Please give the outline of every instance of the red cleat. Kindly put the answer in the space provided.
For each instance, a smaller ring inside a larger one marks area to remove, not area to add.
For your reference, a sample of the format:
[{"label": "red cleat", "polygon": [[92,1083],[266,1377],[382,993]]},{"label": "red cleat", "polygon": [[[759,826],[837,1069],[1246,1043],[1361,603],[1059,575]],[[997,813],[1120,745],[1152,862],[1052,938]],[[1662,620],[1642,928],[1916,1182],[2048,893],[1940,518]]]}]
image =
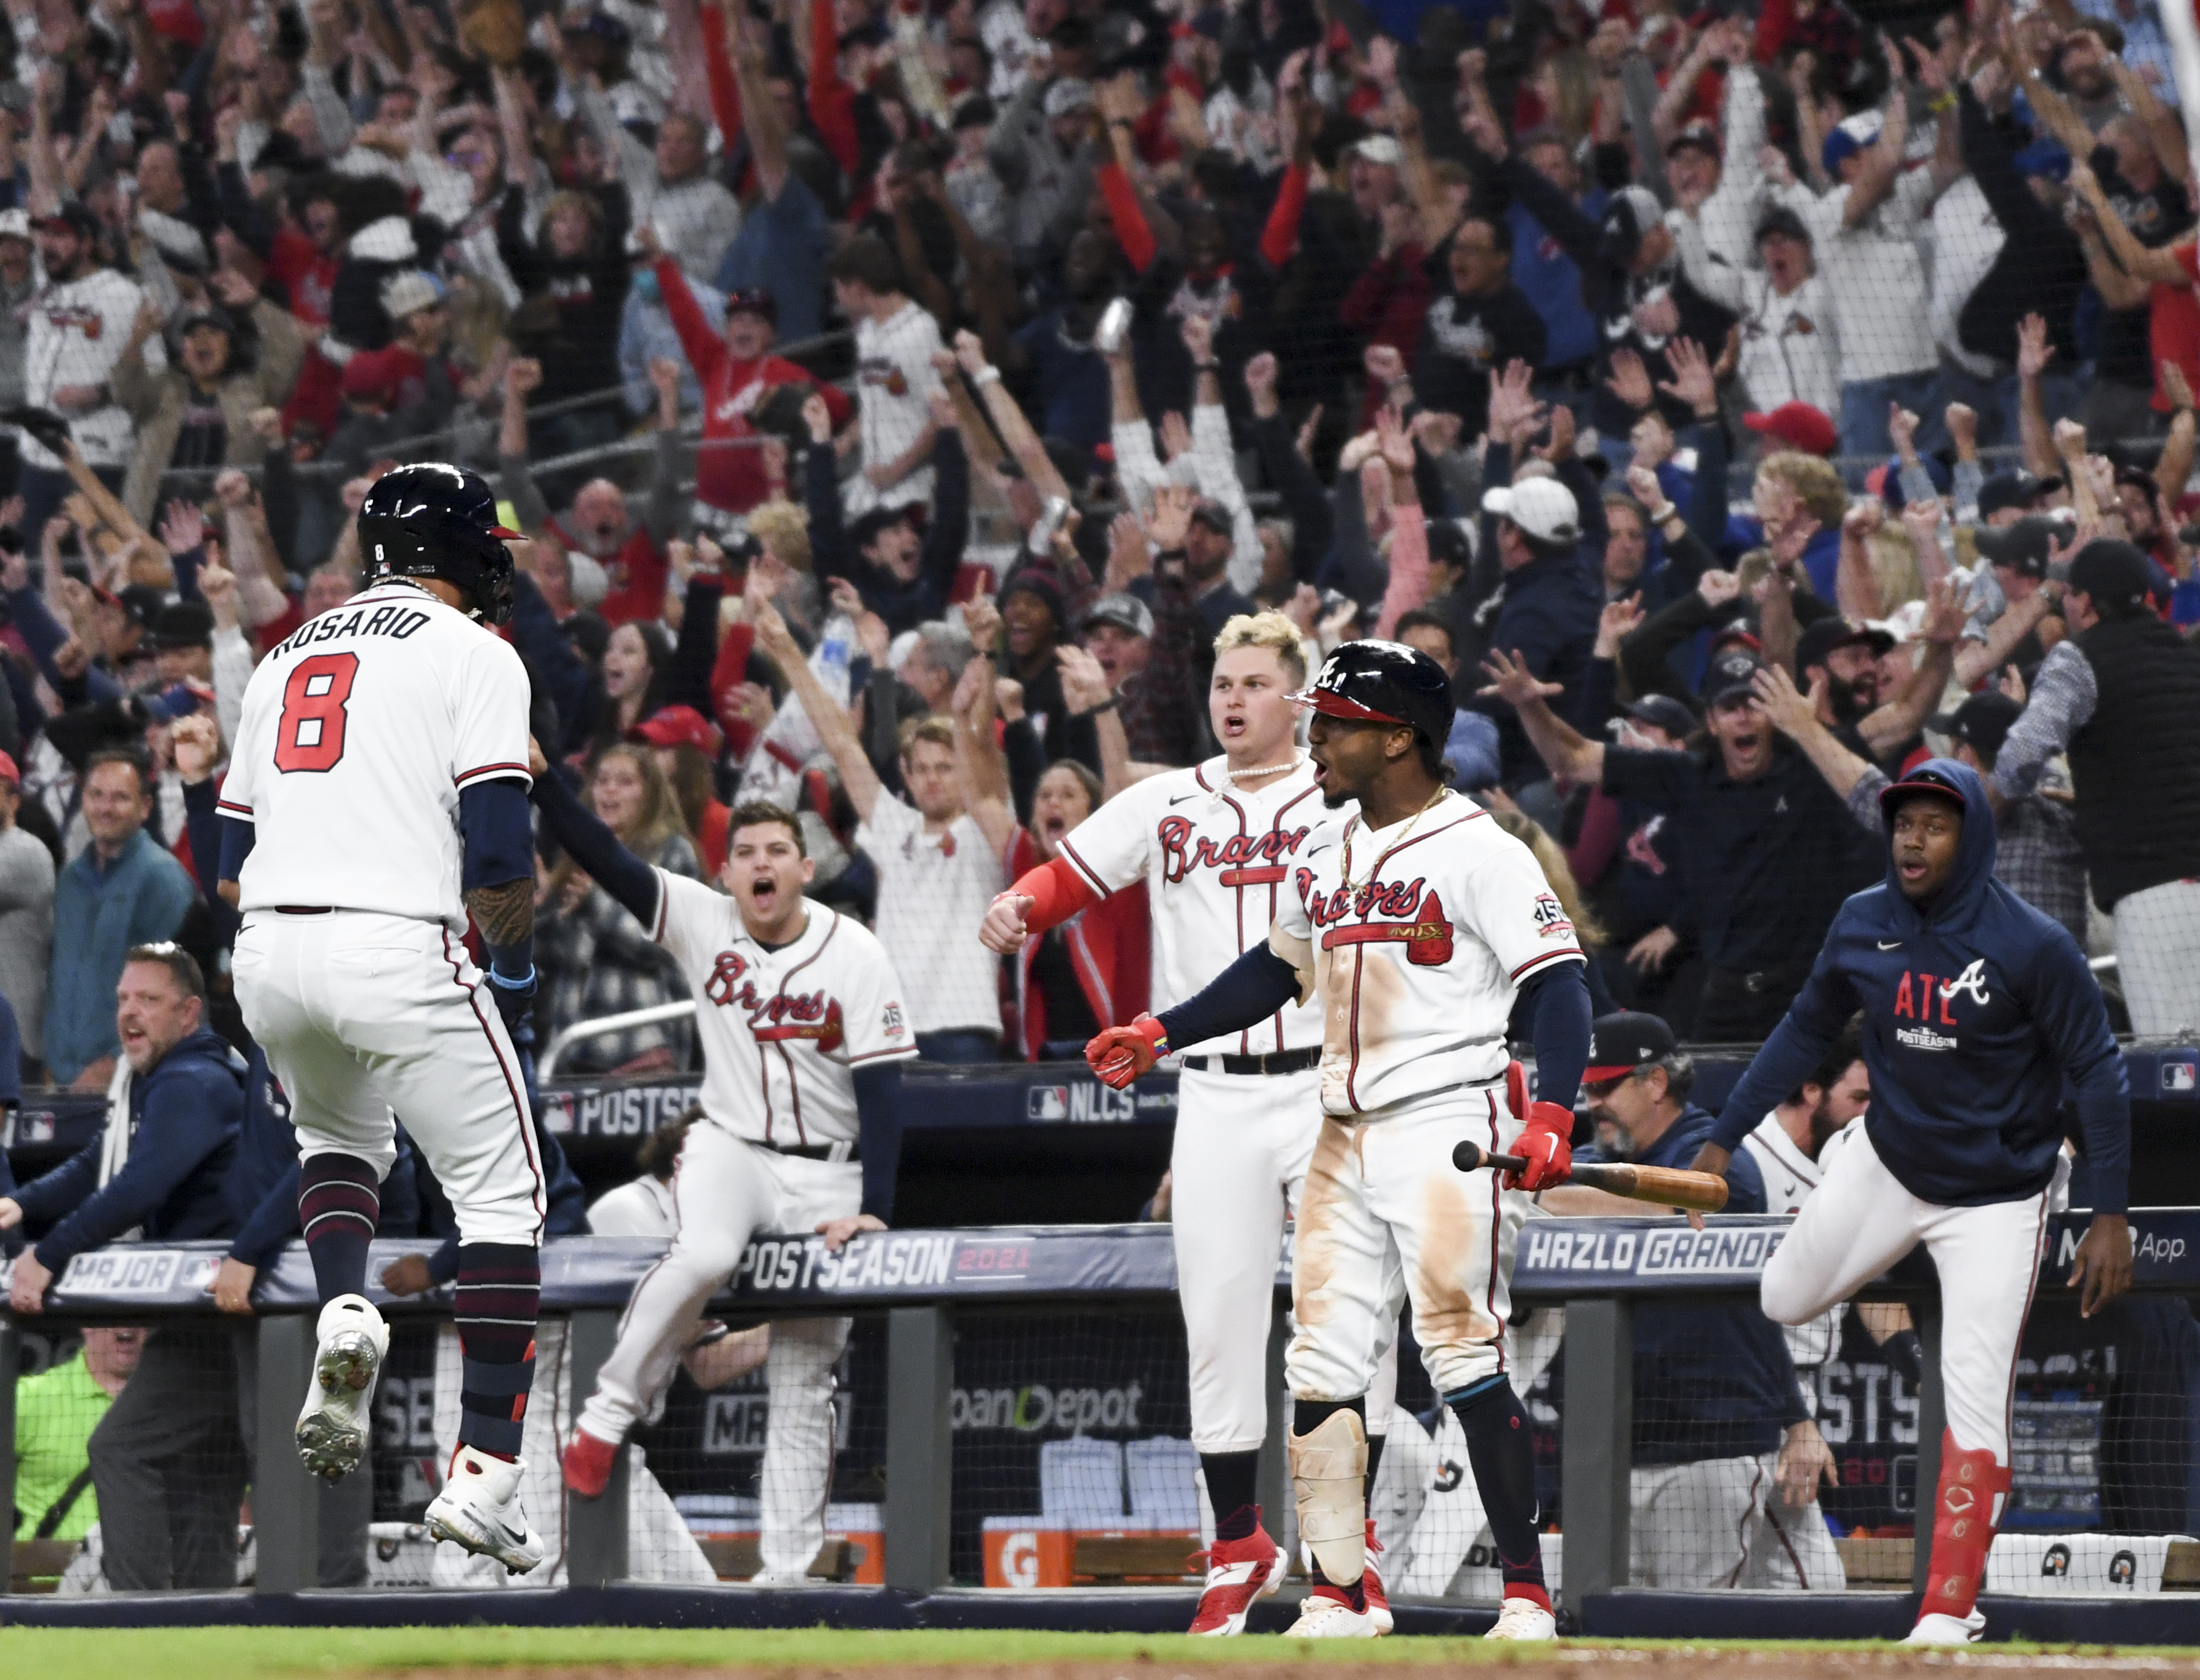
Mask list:
[{"label": "red cleat", "polygon": [[1255,1507],[1256,1525],[1252,1535],[1242,1539],[1216,1541],[1207,1555],[1207,1582],[1189,1632],[1193,1636],[1232,1636],[1243,1634],[1249,1608],[1256,1599],[1273,1595],[1282,1584],[1286,1562],[1281,1549],[1258,1524],[1258,1510]]},{"label": "red cleat", "polygon": [[1366,1522],[1366,1559],[1362,1575],[1366,1606],[1378,1636],[1390,1634],[1394,1629],[1394,1619],[1375,1560],[1382,1549],[1376,1538],[1375,1521],[1371,1518]]},{"label": "red cleat", "polygon": [[579,1496],[594,1499],[604,1493],[619,1449],[619,1444],[603,1440],[577,1427],[570,1439],[562,1459],[563,1479],[568,1489]]}]

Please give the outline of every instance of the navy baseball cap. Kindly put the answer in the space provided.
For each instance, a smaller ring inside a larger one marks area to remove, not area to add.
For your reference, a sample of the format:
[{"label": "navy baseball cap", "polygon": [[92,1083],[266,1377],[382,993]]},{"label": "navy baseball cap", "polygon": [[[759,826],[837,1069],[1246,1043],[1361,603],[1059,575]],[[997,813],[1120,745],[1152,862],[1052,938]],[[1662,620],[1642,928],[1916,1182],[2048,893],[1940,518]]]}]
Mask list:
[{"label": "navy baseball cap", "polygon": [[1968,810],[1968,798],[1960,785],[1928,760],[1881,790],[1878,798],[1883,818],[1891,822],[1900,804],[1916,796],[1933,796],[1953,804],[1960,813]]},{"label": "navy baseball cap", "polygon": [[2020,703],[1996,690],[1970,695],[1953,713],[1936,714],[1927,720],[1926,728],[1969,745],[1985,756],[1998,754],[2008,733],[2024,709]]},{"label": "navy baseball cap", "polygon": [[1697,725],[1696,715],[1685,703],[1670,695],[1652,694],[1633,703],[1625,709],[1626,715],[1660,729],[1676,739],[1685,739],[1695,731]]},{"label": "navy baseball cap", "polygon": [[1753,652],[1743,647],[1729,647],[1712,657],[1706,672],[1703,691],[1706,703],[1714,707],[1732,699],[1754,696],[1753,679],[1758,672],[1765,668],[1764,662]]},{"label": "navy baseball cap", "polygon": [[1646,1012],[1623,1011],[1600,1017],[1593,1024],[1588,1062],[1582,1076],[1586,1085],[1617,1081],[1677,1051],[1677,1041],[1670,1027],[1661,1018]]}]

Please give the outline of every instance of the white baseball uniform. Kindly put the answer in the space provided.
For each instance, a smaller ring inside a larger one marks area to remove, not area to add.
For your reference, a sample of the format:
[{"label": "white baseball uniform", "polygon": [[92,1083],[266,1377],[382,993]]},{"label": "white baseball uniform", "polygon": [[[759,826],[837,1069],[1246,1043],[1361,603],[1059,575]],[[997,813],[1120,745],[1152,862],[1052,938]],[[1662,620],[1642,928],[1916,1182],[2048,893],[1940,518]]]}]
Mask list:
[{"label": "white baseball uniform", "polygon": [[[1765,1186],[1767,1212],[1795,1216],[1823,1180],[1824,1164],[1806,1154],[1790,1135],[1776,1113],[1768,1115],[1742,1143],[1755,1160]],[[1817,1370],[1834,1353],[1843,1309],[1837,1306],[1804,1324],[1784,1328],[1791,1356],[1805,1387],[1805,1404],[1816,1414],[1815,1378]]]},{"label": "white baseball uniform", "polygon": [[1301,1206],[1292,1281],[1297,1332],[1286,1363],[1291,1394],[1302,1400],[1343,1400],[1361,1393],[1395,1335],[1401,1304],[1411,1302],[1416,1339],[1438,1394],[1450,1394],[1508,1368],[1504,1345],[1513,1252],[1529,1198],[1503,1190],[1491,1169],[1461,1175],[1450,1164],[1454,1145],[1469,1136],[1491,1152],[1504,1152],[1523,1128],[1504,1100],[1507,1021],[1520,984],[1557,963],[1584,960],[1574,929],[1530,853],[1472,801],[1444,789],[1419,814],[1381,831],[1370,831],[1357,814],[1310,837],[1296,858],[1271,940],[1301,975],[1302,997],[1319,993],[1325,1030],[1319,1083],[1325,1116]]},{"label": "white baseball uniform", "polygon": [[[1290,1072],[1227,1071],[1221,1059],[1311,1053],[1322,1042],[1319,1009],[1294,1004],[1252,1030],[1201,1044],[1172,1047],[1184,1055],[1172,1156],[1173,1235],[1189,1350],[1192,1443],[1205,1454],[1256,1450],[1267,1438],[1267,1344],[1285,1217],[1295,1215],[1320,1123],[1317,1069],[1311,1064]],[[1144,879],[1149,887],[1154,957],[1153,1011],[1157,1013],[1194,995],[1246,950],[1261,942],[1284,902],[1290,867],[1327,817],[1308,762],[1259,788],[1241,790],[1229,779],[1225,756],[1139,781],[1095,812],[1062,842],[1062,855],[1091,890],[1103,895]],[[1371,1434],[1387,1430],[1395,1366],[1369,1398]]]},{"label": "white baseball uniform", "polygon": [[[29,308],[24,353],[25,401],[32,406],[52,409],[55,391],[70,386],[96,388],[106,385],[130,335],[144,295],[138,285],[112,268],[91,269],[74,280],[49,286],[34,298]],[[136,429],[127,412],[112,400],[97,409],[68,416],[71,433],[87,464],[97,467],[126,467],[136,442]],[[24,464],[55,472],[65,470],[60,459],[19,430],[18,446]]]},{"label": "white baseball uniform", "polygon": [[246,1021],[292,1100],[301,1157],[339,1152],[368,1161],[384,1176],[395,1157],[392,1109],[403,1117],[451,1201],[466,1243],[538,1243],[546,1200],[518,1056],[464,944],[459,793],[479,781],[527,779],[529,682],[518,656],[502,639],[411,583],[386,579],[292,633],[253,672],[219,810],[255,828],[255,843],[240,872],[242,923],[232,958],[236,989]]},{"label": "white baseball uniform", "polygon": [[[758,1232],[808,1232],[822,1221],[856,1216],[862,1204],[858,1116],[851,1070],[916,1054],[898,982],[879,941],[858,923],[809,900],[800,936],[774,949],[748,934],[734,900],[703,884],[658,871],[659,897],[652,936],[675,958],[695,999],[705,1069],[699,1097],[705,1117],[687,1134],[671,1187],[679,1223],[670,1251],[637,1284],[621,1321],[616,1345],[582,1412],[581,1426],[597,1438],[617,1442],[650,1411],[694,1334],[703,1307],[734,1272]],[[761,1479],[763,1577],[801,1579],[822,1545],[833,1440],[834,1373],[852,1321],[841,1317],[775,1322],[765,1368],[770,1398]]]}]

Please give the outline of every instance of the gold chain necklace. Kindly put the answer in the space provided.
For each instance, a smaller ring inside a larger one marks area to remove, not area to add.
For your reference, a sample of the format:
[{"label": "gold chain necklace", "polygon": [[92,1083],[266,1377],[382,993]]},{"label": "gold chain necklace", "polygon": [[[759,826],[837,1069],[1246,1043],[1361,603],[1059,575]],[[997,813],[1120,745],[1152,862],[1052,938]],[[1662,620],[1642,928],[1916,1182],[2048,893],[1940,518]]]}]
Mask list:
[{"label": "gold chain necklace", "polygon": [[1355,886],[1351,878],[1351,855],[1352,836],[1361,819],[1357,813],[1347,830],[1343,844],[1340,861],[1343,888],[1348,894],[1355,893],[1371,884],[1384,861],[1410,838],[1422,817],[1442,800],[1446,790],[1440,786],[1409,820],[1404,831],[1375,859],[1365,879]]}]

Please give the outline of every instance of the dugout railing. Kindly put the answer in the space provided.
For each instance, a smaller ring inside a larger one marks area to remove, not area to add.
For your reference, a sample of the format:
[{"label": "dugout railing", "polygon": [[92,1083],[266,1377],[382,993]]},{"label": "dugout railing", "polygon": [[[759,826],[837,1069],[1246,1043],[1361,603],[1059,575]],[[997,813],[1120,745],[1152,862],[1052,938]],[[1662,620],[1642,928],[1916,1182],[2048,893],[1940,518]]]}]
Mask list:
[{"label": "dugout railing", "polygon": [[[312,1269],[296,1244],[262,1276],[255,1297],[259,1429],[249,1503],[257,1569],[249,1592],[117,1598],[15,1595],[0,1607],[0,1620],[97,1624],[120,1619],[664,1621],[710,1624],[1009,1625],[1170,1629],[1187,1618],[1194,1590],[1175,1578],[1140,1586],[973,1591],[968,1560],[968,1455],[957,1475],[958,1346],[1066,1333],[1062,1327],[1144,1314],[1173,1319],[1174,1265],[1166,1225],[893,1232],[861,1237],[835,1257],[813,1235],[759,1238],[734,1286],[711,1310],[738,1321],[854,1315],[881,1368],[856,1394],[878,1452],[880,1562],[853,1582],[795,1589],[632,1587],[622,1490],[569,1507],[565,1588],[545,1592],[320,1591],[310,1584],[321,1500],[289,1438],[313,1354]],[[1535,1219],[1524,1235],[1513,1289],[1524,1316],[1564,1306],[1564,1343],[1551,1373],[1562,1400],[1530,1408],[1554,1427],[1562,1607],[1586,1633],[1828,1636],[1900,1632],[1916,1601],[1887,1572],[1901,1543],[1880,1544],[1869,1587],[1838,1593],[1647,1591],[1630,1579],[1630,1474],[1637,1472],[1635,1317],[1687,1307],[1755,1308],[1755,1279],[1786,1227],[1782,1218],[1718,1216],[1699,1233],[1677,1218]],[[0,1374],[19,1369],[23,1334],[91,1323],[224,1325],[205,1294],[221,1245],[122,1245],[77,1257],[38,1319],[0,1320]],[[1996,1636],[2200,1642],[2196,1549],[2172,1538],[2144,1580],[2048,1581],[2051,1596],[1989,1596]],[[545,1251],[543,1313],[566,1324],[572,1397],[583,1396],[611,1345],[621,1307],[660,1245],[641,1239],[553,1240]],[[1866,1295],[1909,1310],[1922,1347],[1921,1379],[1906,1397],[1882,1386],[1880,1403],[1914,1405],[1911,1511],[1934,1486],[1942,1407],[1931,1271],[1915,1257]],[[2200,1209],[2136,1213],[2134,1300],[2175,1305],[2200,1292]],[[2200,1408],[2115,1419],[2111,1399],[2093,1450],[2106,1454],[2116,1428],[2175,1436],[2159,1473],[2193,1481]],[[1269,1348],[1271,1413],[1261,1490],[1273,1527],[1289,1532],[1280,1325]],[[1495,1607],[1456,1597],[1399,1595],[1401,1630],[1476,1631]],[[2059,1311],[2080,1215],[2057,1218],[2039,1282],[2041,1310]],[[397,1326],[446,1317],[447,1294],[388,1303]],[[14,1381],[0,1380],[0,1441],[15,1439]],[[2199,1365],[2186,1350],[2168,1386],[2191,1397]],[[1922,1534],[1905,1551],[1914,1580],[1922,1583],[1929,1550]],[[374,1274],[420,1244],[378,1244]],[[1255,1627],[1287,1617],[1289,1595],[1264,1607]],[[1460,1467],[1439,1461],[1438,1486]]]}]

